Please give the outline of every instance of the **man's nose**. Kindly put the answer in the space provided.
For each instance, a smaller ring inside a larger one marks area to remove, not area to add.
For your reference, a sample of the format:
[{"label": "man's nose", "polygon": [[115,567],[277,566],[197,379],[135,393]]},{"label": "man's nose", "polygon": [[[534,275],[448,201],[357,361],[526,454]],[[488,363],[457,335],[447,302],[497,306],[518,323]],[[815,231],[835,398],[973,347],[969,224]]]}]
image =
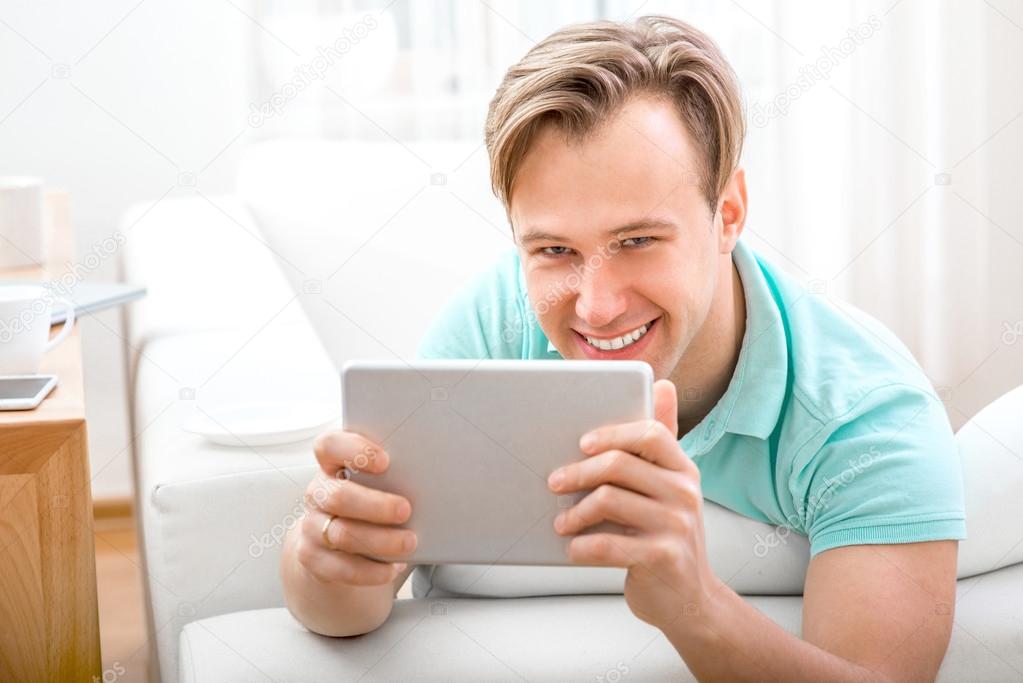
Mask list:
[{"label": "man's nose", "polygon": [[577,317],[595,330],[610,324],[626,311],[627,305],[624,283],[619,280],[607,265],[602,268],[595,268],[581,274],[577,294],[575,309]]}]

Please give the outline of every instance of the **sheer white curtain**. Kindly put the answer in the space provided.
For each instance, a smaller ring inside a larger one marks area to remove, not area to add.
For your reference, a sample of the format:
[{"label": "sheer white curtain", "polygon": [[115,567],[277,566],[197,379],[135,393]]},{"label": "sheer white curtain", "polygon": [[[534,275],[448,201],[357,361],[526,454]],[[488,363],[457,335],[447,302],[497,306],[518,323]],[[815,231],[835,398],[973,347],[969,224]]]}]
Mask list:
[{"label": "sheer white curtain", "polygon": [[605,18],[623,19],[645,13],[677,13],[683,5],[686,17],[724,41],[747,48],[734,58],[744,67],[744,75],[759,84],[765,63],[754,52],[770,49],[769,39],[755,23],[730,23],[728,7],[706,0],[678,3],[635,0],[600,0],[499,2],[490,0],[337,0],[332,2],[270,0],[256,4],[254,28],[256,101],[262,103],[280,91],[281,84],[296,78],[297,68],[314,74],[310,67],[320,50],[368,20],[375,25],[342,56],[309,80],[315,85],[286,103],[288,116],[271,117],[261,134],[266,137],[295,134],[346,137],[415,139],[430,138],[481,138],[487,105],[505,70],[539,40],[565,24]]},{"label": "sheer white curtain", "polygon": [[750,123],[744,159],[750,196],[749,239],[764,253],[805,282],[810,292],[854,305],[881,319],[904,340],[938,387],[956,427],[986,403],[1023,380],[1023,232],[1017,199],[1023,191],[1018,163],[1023,146],[1023,80],[1023,8],[1010,3],[915,0],[852,0],[842,3],[619,0],[498,2],[467,0],[268,0],[252,5],[252,108],[260,137],[301,136],[389,139],[481,139],[486,106],[505,69],[540,39],[564,24],[601,18],[622,19],[649,13],[671,14],[701,27],[719,42],[741,79]]},{"label": "sheer white curtain", "polygon": [[[746,161],[750,172],[752,227],[765,253],[773,254],[817,291],[841,304],[845,300],[883,320],[906,343],[934,382],[956,428],[996,396],[1023,383],[1023,344],[1015,343],[1023,302],[1019,263],[1023,263],[1023,234],[1016,199],[1023,188],[1018,164],[1023,146],[1023,98],[1019,89],[1023,42],[1021,22],[993,3],[891,1],[819,6],[808,3],[774,3],[772,15],[761,17],[777,35],[772,63],[783,93],[803,67],[827,54],[834,66],[829,76],[798,92],[785,114],[768,120],[752,116],[751,138],[762,138]],[[851,29],[860,40],[842,41]]]}]

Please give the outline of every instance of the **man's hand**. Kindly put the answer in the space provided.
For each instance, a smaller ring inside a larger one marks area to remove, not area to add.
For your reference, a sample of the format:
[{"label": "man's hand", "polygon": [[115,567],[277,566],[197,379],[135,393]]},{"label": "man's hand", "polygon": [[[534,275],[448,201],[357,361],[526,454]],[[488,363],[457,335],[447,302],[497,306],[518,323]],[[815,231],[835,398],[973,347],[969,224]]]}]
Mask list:
[{"label": "man's hand", "polygon": [[300,522],[288,531],[281,556],[281,577],[288,609],[308,630],[327,636],[351,636],[367,633],[377,628],[389,617],[397,591],[413,569],[396,561],[414,551],[417,536],[409,530],[398,528],[412,515],[411,502],[406,498],[349,480],[346,474],[356,471],[379,475],[389,468],[390,456],[377,444],[356,433],[339,430],[322,434],[313,445],[320,468],[306,489],[305,511]]},{"label": "man's hand", "polygon": [[654,383],[655,419],[615,425],[597,429],[581,437],[580,448],[589,458],[554,471],[549,478],[550,489],[560,495],[593,488],[587,496],[555,518],[555,530],[562,535],[576,534],[604,520],[624,525],[627,534],[593,533],[578,535],[568,545],[569,558],[577,563],[628,568],[624,594],[631,611],[640,619],[663,630],[681,614],[698,611],[721,583],[710,568],[706,555],[702,511],[703,501],[698,468],[682,450],[677,441],[677,399],[675,385],[666,379]]}]

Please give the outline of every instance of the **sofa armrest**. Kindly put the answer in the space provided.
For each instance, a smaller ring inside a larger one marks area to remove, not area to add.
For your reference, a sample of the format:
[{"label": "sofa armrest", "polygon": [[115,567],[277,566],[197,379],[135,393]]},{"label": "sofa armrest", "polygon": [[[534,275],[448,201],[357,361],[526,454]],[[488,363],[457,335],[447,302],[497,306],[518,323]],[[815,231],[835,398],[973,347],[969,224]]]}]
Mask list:
[{"label": "sofa armrest", "polygon": [[149,342],[138,368],[135,410],[137,426],[135,472],[142,555],[153,651],[163,681],[176,680],[179,631],[192,620],[243,610],[284,606],[278,567],[283,536],[301,515],[304,490],[317,468],[310,439],[284,445],[235,447],[219,446],[182,429],[182,422],[199,410],[250,401],[274,401],[283,406],[300,401],[336,405],[340,414],[340,392],[336,372],[308,325],[270,324],[255,336],[235,331],[209,331],[167,335]]},{"label": "sofa armrest", "polygon": [[192,620],[239,610],[283,606],[283,596],[278,571],[281,537],[300,515],[303,492],[316,467],[309,441],[270,447],[228,447],[215,445],[182,429],[183,422],[200,409],[251,402],[287,405],[301,401],[340,408],[340,389],[336,372],[283,273],[281,262],[265,243],[244,206],[234,197],[169,198],[132,208],[124,216],[120,228],[126,239],[121,255],[124,279],[148,287],[148,296],[133,305],[126,327],[131,356],[130,375],[136,503],[155,679],[176,680],[177,652],[180,628]]}]

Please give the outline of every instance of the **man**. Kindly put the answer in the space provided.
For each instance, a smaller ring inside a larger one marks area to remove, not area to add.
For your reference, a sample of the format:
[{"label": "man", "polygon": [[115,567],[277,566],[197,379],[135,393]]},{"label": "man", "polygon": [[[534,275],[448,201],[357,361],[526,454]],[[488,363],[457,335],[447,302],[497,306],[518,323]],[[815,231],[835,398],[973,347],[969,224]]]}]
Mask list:
[{"label": "man", "polygon": [[[728,680],[915,680],[935,678],[950,637],[955,590],[957,540],[966,537],[960,474],[948,421],[925,376],[896,337],[867,316],[848,317],[756,255],[740,238],[748,212],[745,176],[739,165],[745,128],[736,77],[712,41],[689,25],[663,17],[645,17],[630,25],[602,23],[570,27],[547,38],[510,69],[491,103],[486,130],[494,190],[507,209],[517,248],[448,304],[420,346],[421,358],[640,359],[653,367],[656,420],[608,426],[584,436],[579,447],[588,457],[551,475],[551,492],[593,491],[554,521],[557,533],[572,536],[568,556],[575,562],[626,568],[625,600],[635,616],[661,629],[697,678]],[[388,454],[356,434],[339,432],[323,436],[315,448],[324,474],[310,485],[310,495],[325,491],[287,542],[282,567],[290,609],[312,630],[336,636],[367,632],[387,619],[395,590],[412,570],[363,557],[367,553],[398,557],[415,547],[414,533],[394,528],[411,514],[407,499],[330,478],[361,455],[370,472],[386,469]],[[704,497],[747,516],[808,535],[812,559],[805,579],[802,638],[789,634],[738,596],[709,568],[701,516]],[[605,519],[631,528],[630,534],[578,534]]]}]

